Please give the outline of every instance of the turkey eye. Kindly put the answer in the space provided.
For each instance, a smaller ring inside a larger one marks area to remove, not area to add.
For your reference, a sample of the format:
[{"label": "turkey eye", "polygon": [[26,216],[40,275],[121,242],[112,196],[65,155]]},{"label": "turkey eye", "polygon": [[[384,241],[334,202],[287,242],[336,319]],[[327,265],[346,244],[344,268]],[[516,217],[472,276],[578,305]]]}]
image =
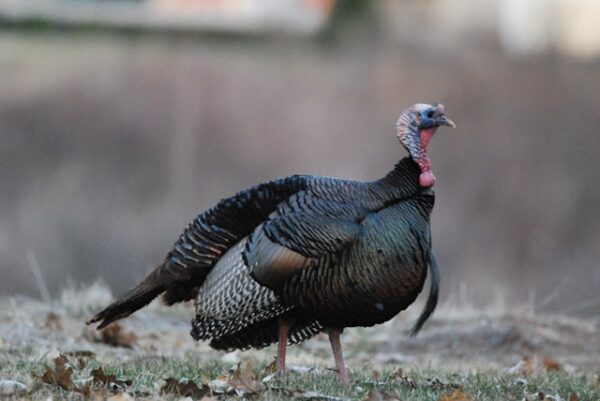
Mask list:
[{"label": "turkey eye", "polygon": [[434,116],[434,112],[432,111],[430,111],[426,114],[428,118],[432,118]]}]

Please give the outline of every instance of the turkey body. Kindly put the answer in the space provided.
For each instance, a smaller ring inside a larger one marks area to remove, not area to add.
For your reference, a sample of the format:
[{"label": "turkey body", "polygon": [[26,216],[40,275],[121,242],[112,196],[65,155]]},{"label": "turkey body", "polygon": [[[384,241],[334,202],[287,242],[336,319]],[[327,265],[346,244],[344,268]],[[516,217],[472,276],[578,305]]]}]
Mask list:
[{"label": "turkey body", "polygon": [[426,276],[430,247],[429,214],[433,205],[433,195],[430,191],[413,199],[403,200],[379,210],[368,213],[360,223],[360,233],[349,246],[333,257],[328,257],[319,262],[317,268],[303,270],[295,274],[282,290],[282,297],[285,303],[295,305],[297,309],[317,320],[326,327],[339,328],[358,326],[370,326],[387,321],[412,304],[422,289]]},{"label": "turkey body", "polygon": [[278,341],[278,324],[282,319],[290,323],[288,343],[302,342],[325,329],[373,325],[387,321],[411,304],[422,290],[429,265],[432,272],[432,285],[427,305],[415,327],[415,333],[432,313],[437,301],[439,274],[431,253],[430,216],[434,203],[433,190],[419,186],[419,167],[408,157],[403,159],[383,178],[370,183],[326,177],[293,176],[258,185],[225,199],[193,220],[180,237],[162,263],[137,286],[126,292],[87,323],[101,321],[99,329],[134,312],[162,293],[166,304],[195,299],[196,314],[192,322],[192,336],[198,340],[209,340],[212,347],[218,349],[241,349],[266,346]]},{"label": "turkey body", "polygon": [[[408,158],[400,162],[393,171],[381,180],[367,183],[324,177],[302,177],[303,186],[277,205],[267,218],[221,257],[199,288],[196,298],[197,313],[193,323],[192,337],[201,340],[212,339],[211,346],[221,349],[244,348],[265,346],[278,340],[277,320],[283,317],[291,322],[289,343],[306,340],[324,328],[341,328],[355,326],[369,326],[389,320],[412,303],[421,291],[425,280],[431,247],[429,220],[434,201],[433,191],[418,187],[418,167]],[[182,247],[174,256],[184,260],[193,247]]]}]

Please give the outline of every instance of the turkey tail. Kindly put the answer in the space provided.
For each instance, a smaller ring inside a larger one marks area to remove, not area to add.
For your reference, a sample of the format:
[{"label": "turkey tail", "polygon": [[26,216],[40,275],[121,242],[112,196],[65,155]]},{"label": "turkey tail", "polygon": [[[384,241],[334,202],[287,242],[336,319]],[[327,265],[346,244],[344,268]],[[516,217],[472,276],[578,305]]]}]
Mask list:
[{"label": "turkey tail", "polygon": [[148,304],[165,290],[164,285],[155,283],[149,277],[135,287],[123,293],[117,300],[86,322],[87,325],[98,322],[101,322],[97,329],[101,329],[113,322],[128,316]]},{"label": "turkey tail", "polygon": [[413,328],[411,332],[411,337],[415,337],[424,324],[429,318],[435,310],[438,300],[439,293],[440,275],[439,269],[434,255],[430,252],[430,261],[429,266],[431,274],[431,284],[430,291],[425,307],[422,312]]}]

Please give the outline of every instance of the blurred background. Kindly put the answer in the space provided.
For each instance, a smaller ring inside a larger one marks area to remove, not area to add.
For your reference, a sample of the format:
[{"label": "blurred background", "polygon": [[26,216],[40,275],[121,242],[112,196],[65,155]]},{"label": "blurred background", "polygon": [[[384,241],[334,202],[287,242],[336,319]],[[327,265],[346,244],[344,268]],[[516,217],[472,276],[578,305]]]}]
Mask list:
[{"label": "blurred background", "polygon": [[0,0],[0,294],[50,298],[67,286],[86,285],[101,279],[117,294],[136,283],[161,260],[189,221],[221,199],[256,183],[296,173],[337,176],[368,180],[383,176],[405,153],[393,135],[398,113],[415,102],[443,102],[457,130],[441,129],[429,149],[437,182],[437,201],[432,220],[434,248],[443,273],[442,302],[493,305],[594,317],[600,316],[600,156],[600,29],[598,0],[345,0]]}]

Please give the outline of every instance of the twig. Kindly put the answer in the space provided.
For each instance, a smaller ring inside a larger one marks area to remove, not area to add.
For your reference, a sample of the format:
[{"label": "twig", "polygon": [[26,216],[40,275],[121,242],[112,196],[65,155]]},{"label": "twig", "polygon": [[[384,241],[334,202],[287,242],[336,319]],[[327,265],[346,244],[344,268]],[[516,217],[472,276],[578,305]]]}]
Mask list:
[{"label": "twig", "polygon": [[41,270],[41,267],[35,255],[31,249],[27,249],[27,259],[30,266],[32,270],[36,283],[43,301],[47,304],[51,301],[50,295]]}]

